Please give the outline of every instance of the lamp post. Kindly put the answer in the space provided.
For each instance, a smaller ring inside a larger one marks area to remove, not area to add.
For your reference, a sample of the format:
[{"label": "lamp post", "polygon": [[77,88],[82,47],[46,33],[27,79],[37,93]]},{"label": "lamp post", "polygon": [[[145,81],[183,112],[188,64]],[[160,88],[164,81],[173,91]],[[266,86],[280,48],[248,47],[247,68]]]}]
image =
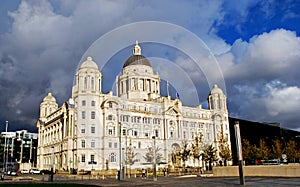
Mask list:
[{"label": "lamp post", "polygon": [[51,157],[52,161],[51,168],[51,172],[50,181],[53,182],[53,176],[54,170],[53,172],[54,168],[54,146],[51,147],[52,151]]},{"label": "lamp post", "polygon": [[239,168],[240,185],[245,185],[245,180],[243,172],[243,166],[242,149],[240,133],[239,122],[240,121],[236,121],[234,127],[235,131],[236,145],[237,149],[237,153]]},{"label": "lamp post", "polygon": [[7,163],[6,160],[6,153],[7,149],[6,151],[7,143],[7,133],[8,125],[8,121],[6,121],[6,132],[5,136],[4,149],[3,164],[2,173],[2,177],[1,175],[2,179],[4,177],[4,173],[6,170]]},{"label": "lamp post", "polygon": [[156,165],[156,137],[154,136],[152,136],[152,138],[154,141],[154,146],[153,150],[154,152],[153,167],[153,181],[157,181]]},{"label": "lamp post", "polygon": [[125,157],[126,155],[125,159],[126,163],[125,164],[125,177],[126,175],[129,179],[130,177],[130,175],[128,175],[128,157],[127,148],[127,144],[128,132],[131,130],[133,130],[133,128],[130,128],[126,130],[126,134],[125,145]]},{"label": "lamp post", "polygon": [[122,150],[121,141],[121,137],[122,131],[121,124],[119,121],[119,167],[118,180],[122,181],[123,179],[122,163]]}]

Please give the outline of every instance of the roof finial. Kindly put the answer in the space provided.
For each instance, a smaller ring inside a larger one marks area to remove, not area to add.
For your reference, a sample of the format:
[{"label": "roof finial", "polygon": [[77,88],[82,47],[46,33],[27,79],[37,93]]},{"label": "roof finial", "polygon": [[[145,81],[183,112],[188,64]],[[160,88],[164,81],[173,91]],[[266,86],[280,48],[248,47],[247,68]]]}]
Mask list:
[{"label": "roof finial", "polygon": [[141,48],[138,44],[138,42],[136,39],[136,44],[133,50],[133,54],[136,55],[141,55]]}]

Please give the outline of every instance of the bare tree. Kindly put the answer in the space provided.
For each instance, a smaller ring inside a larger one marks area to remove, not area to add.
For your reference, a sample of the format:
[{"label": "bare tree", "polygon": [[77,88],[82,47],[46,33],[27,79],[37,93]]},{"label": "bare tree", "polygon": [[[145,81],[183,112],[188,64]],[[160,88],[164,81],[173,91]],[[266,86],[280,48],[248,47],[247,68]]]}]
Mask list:
[{"label": "bare tree", "polygon": [[129,165],[131,171],[131,165],[132,165],[137,161],[139,160],[137,158],[136,160],[137,153],[134,152],[134,148],[133,148],[131,140],[130,139],[130,143],[128,147],[127,147],[125,160],[125,164],[128,165]]},{"label": "bare tree", "polygon": [[212,163],[216,161],[217,161],[216,150],[212,145],[207,145],[205,149],[204,148],[203,157],[204,161],[209,163],[209,168],[207,169],[212,170]]},{"label": "bare tree", "polygon": [[224,136],[223,131],[222,129],[220,133],[219,146],[219,156],[221,157],[222,161],[223,162],[226,167],[227,165],[227,161],[232,159],[231,150],[228,143],[228,139],[225,137]]},{"label": "bare tree", "polygon": [[183,139],[182,144],[178,152],[177,153],[177,154],[181,160],[182,162],[183,168],[185,171],[185,163],[188,159],[191,151],[189,147],[188,148],[188,143],[185,139],[184,141]]},{"label": "bare tree", "polygon": [[201,145],[202,143],[202,138],[203,136],[200,132],[195,138],[192,144],[191,151],[190,153],[193,158],[194,164],[194,168],[195,166],[195,162],[197,159],[199,164],[200,160],[202,153]]},{"label": "bare tree", "polygon": [[[145,156],[143,156],[146,161],[146,162],[151,163],[153,163],[154,158],[154,154],[153,147],[148,147]],[[156,163],[160,163],[163,157],[161,153],[158,152],[161,150],[161,149],[157,147],[156,148]]]}]

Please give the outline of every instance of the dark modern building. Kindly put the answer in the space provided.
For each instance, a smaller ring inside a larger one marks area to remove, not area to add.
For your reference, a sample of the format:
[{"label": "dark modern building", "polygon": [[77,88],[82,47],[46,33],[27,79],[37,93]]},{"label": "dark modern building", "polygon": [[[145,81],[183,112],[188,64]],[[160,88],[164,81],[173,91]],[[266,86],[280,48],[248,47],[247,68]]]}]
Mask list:
[{"label": "dark modern building", "polygon": [[7,170],[14,169],[24,168],[27,169],[34,168],[36,165],[37,152],[38,134],[36,133],[31,133],[26,130],[20,130],[22,131],[10,132],[2,132],[0,136],[1,145],[0,150],[1,151],[0,158],[0,162],[1,170],[7,168]]},{"label": "dark modern building", "polygon": [[260,139],[263,139],[266,143],[269,148],[273,145],[273,140],[277,138],[281,140],[281,144],[286,147],[287,142],[292,139],[296,141],[298,148],[299,151],[300,147],[300,132],[283,128],[281,128],[279,123],[265,123],[255,122],[234,118],[230,117],[229,120],[231,143],[233,162],[235,165],[237,162],[237,154],[234,125],[237,120],[239,122],[241,139],[247,139],[250,143],[250,144],[258,146],[259,144]]}]

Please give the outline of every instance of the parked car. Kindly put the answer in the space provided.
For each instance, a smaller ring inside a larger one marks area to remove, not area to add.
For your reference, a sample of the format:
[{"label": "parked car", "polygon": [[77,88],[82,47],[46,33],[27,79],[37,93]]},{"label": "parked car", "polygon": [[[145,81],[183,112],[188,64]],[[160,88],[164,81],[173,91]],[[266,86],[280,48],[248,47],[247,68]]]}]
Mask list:
[{"label": "parked car", "polygon": [[7,174],[7,175],[16,176],[18,175],[16,171],[14,170],[10,170],[12,171],[8,171]]},{"label": "parked car", "polygon": [[32,174],[41,174],[41,171],[36,169],[31,169],[30,172]]},{"label": "parked car", "polygon": [[21,174],[29,174],[29,170],[23,169],[25,170],[21,170]]},{"label": "parked car", "polygon": [[51,174],[51,171],[49,170],[41,170],[40,173],[43,174]]}]

